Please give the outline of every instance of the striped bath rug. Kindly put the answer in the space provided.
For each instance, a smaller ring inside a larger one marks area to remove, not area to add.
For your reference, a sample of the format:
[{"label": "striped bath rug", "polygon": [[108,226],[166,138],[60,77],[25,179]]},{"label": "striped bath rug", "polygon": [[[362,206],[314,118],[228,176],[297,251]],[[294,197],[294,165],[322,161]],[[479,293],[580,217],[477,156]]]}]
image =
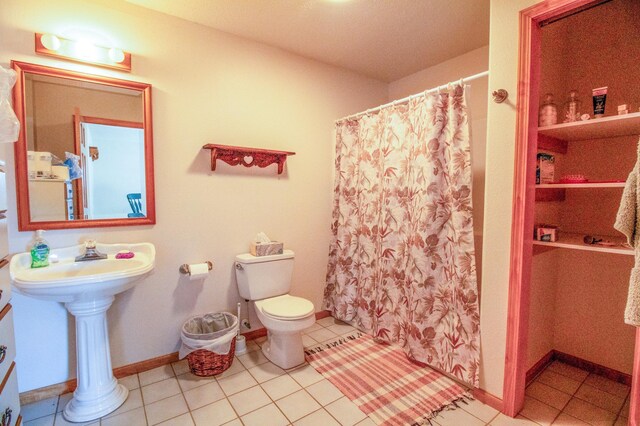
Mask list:
[{"label": "striped bath rug", "polygon": [[412,363],[400,348],[376,342],[371,336],[359,333],[334,343],[306,349],[306,359],[312,366],[332,383],[378,425],[416,425],[431,424],[431,420],[441,411],[471,398],[466,388],[433,369]]}]

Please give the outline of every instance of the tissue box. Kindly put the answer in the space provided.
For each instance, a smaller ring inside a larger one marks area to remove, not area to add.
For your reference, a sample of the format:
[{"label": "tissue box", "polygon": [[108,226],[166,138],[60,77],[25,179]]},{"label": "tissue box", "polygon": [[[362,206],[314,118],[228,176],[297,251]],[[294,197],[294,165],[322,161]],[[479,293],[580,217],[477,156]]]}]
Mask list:
[{"label": "tissue box", "polygon": [[536,184],[552,183],[554,180],[555,159],[553,155],[546,153],[537,153],[536,176]]},{"label": "tissue box", "polygon": [[553,242],[557,241],[558,235],[558,226],[545,224],[539,224],[535,226],[535,240],[542,241]]},{"label": "tissue box", "polygon": [[273,242],[261,243],[252,242],[250,245],[250,253],[254,256],[263,256],[281,254],[283,253],[283,243],[281,242],[271,241]]}]

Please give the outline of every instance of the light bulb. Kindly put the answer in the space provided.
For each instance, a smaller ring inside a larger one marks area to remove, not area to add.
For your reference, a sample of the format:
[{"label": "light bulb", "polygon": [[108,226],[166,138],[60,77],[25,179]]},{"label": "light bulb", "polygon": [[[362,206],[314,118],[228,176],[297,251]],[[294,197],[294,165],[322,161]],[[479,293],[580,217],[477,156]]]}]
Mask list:
[{"label": "light bulb", "polygon": [[79,59],[91,61],[97,60],[99,53],[97,47],[91,43],[85,40],[81,40],[74,43],[74,47],[73,56]]},{"label": "light bulb", "polygon": [[108,55],[111,60],[117,63],[118,63],[122,62],[125,58],[125,54],[124,53],[121,49],[116,48],[112,48],[108,50]]},{"label": "light bulb", "polygon": [[41,42],[44,47],[49,50],[56,51],[61,47],[61,43],[60,39],[56,36],[51,34],[43,34],[41,38]]}]

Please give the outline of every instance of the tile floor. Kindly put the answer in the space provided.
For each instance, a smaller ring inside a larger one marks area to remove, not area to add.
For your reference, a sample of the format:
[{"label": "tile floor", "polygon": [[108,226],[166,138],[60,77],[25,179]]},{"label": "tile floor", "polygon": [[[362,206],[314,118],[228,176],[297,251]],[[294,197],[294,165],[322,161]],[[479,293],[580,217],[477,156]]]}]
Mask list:
[{"label": "tile floor", "polygon": [[[176,426],[257,425],[262,426],[293,425],[297,426],[374,425],[372,421],[327,380],[308,364],[286,371],[269,362],[258,349],[265,339],[248,342],[248,353],[236,358],[229,369],[217,377],[203,378],[191,375],[185,360],[120,379],[130,390],[129,398],[119,409],[104,418],[85,424],[93,426],[126,426],[167,425]],[[434,421],[439,426],[512,425],[534,426],[538,424],[580,425],[589,424],[626,425],[623,417],[628,411],[629,388],[557,363],[552,365],[529,386],[525,408],[516,420],[506,417],[487,405],[474,401],[457,409],[441,413]],[[22,406],[23,421],[25,426],[81,425],[65,421],[61,413],[71,393]],[[355,328],[330,318],[324,318],[306,330],[303,336],[305,346],[313,346],[338,339],[354,332]]]},{"label": "tile floor", "polygon": [[626,426],[628,422],[630,387],[555,360],[527,387],[525,405],[520,414],[525,417],[532,420],[541,425],[605,425]]}]

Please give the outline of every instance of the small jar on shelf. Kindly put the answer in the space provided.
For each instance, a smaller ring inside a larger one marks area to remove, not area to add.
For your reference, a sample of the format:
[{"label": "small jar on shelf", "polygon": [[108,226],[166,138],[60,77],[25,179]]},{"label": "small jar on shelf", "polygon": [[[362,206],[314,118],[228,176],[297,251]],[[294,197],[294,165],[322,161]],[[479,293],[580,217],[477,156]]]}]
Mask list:
[{"label": "small jar on shelf", "polygon": [[574,122],[580,120],[582,102],[578,100],[576,90],[570,91],[568,100],[564,103],[564,118],[563,122]]},{"label": "small jar on shelf", "polygon": [[557,107],[553,100],[553,94],[547,93],[544,98],[544,100],[539,110],[539,126],[544,127],[553,125],[557,123]]}]

